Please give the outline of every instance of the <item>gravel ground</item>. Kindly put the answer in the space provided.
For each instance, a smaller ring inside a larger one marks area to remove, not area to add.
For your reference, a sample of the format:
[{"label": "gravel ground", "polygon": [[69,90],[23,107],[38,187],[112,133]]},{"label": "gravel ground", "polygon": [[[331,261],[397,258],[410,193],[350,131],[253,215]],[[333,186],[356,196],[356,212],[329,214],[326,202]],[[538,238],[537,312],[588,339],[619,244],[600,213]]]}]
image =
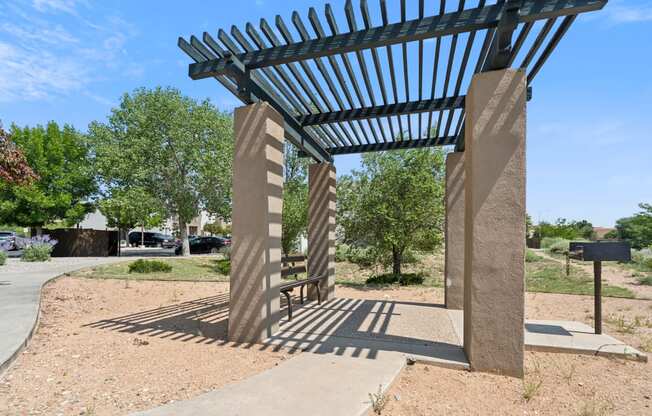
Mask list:
[{"label": "gravel ground", "polygon": [[[228,284],[218,282],[155,282],[62,278],[44,288],[42,322],[31,344],[0,382],[0,415],[120,415],[176,400],[182,400],[245,378],[278,364],[289,357],[288,353],[263,350],[259,346],[235,345],[226,342],[225,302]],[[388,402],[382,414],[393,415],[499,415],[539,414],[544,415],[652,415],[652,365],[604,358],[559,354],[527,353],[526,363],[528,370],[525,381],[486,374],[462,372],[421,365],[409,366],[395,382],[387,395]],[[606,298],[604,304],[606,332],[640,349],[652,340],[652,301]],[[542,294],[526,294],[526,314],[528,318],[576,320],[592,324],[592,298],[585,296]],[[337,287],[337,297],[443,303],[442,288],[392,288],[380,289]],[[529,390],[532,397],[528,402],[523,396]]]},{"label": "gravel ground", "polygon": [[283,352],[262,351],[259,346],[237,346],[224,340],[226,333],[226,317],[225,302],[228,285],[224,283],[157,282],[108,280],[62,278],[47,285],[43,293],[43,307],[39,328],[29,346],[0,381],[0,415],[120,415],[173,401],[191,398],[201,393],[247,377],[274,366],[289,356]]}]

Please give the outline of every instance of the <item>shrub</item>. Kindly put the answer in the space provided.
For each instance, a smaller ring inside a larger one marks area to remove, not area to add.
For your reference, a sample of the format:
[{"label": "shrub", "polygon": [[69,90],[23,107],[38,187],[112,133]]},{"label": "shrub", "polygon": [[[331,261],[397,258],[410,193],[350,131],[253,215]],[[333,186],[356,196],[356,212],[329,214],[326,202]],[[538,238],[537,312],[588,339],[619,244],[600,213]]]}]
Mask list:
[{"label": "shrub", "polygon": [[389,273],[388,274],[378,275],[370,277],[366,280],[366,284],[385,285],[394,284],[398,284],[402,286],[415,285],[419,285],[423,284],[424,276],[420,274],[410,273],[408,274],[396,275]]},{"label": "shrub", "polygon": [[163,273],[171,272],[172,266],[169,264],[159,260],[149,260],[139,259],[129,264],[129,273],[148,273],[165,272]]},{"label": "shrub", "polygon": [[641,250],[632,250],[632,261],[643,268],[646,269],[652,270],[652,251],[649,249],[645,249]]},{"label": "shrub", "polygon": [[7,255],[5,251],[0,250],[0,266],[4,265],[6,263]]},{"label": "shrub", "polygon": [[542,260],[542,257],[537,254],[531,250],[527,249],[526,252],[525,261],[528,262],[536,262]]},{"label": "shrub", "polygon": [[546,237],[541,240],[541,248],[546,249],[548,249],[552,246],[558,243],[563,242],[567,242],[568,240],[558,237]]},{"label": "shrub", "polygon": [[564,254],[568,252],[569,246],[569,241],[563,238],[555,237],[549,237],[542,239],[541,247],[548,250],[549,252],[557,254]]},{"label": "shrub", "polygon": [[642,277],[638,279],[639,284],[648,286],[652,286],[652,276],[648,276],[646,277]]},{"label": "shrub", "polygon": [[336,245],[335,260],[337,262],[343,262],[348,260],[348,252],[350,248],[347,244],[342,243]]},{"label": "shrub", "polygon": [[23,250],[21,260],[27,262],[40,262],[49,261],[53,248],[59,242],[56,240],[51,238],[47,235],[34,237],[27,239],[16,239],[16,245]]},{"label": "shrub", "polygon": [[220,249],[220,253],[221,253],[224,255],[225,259],[230,260],[231,256],[231,245],[227,245],[229,246],[224,246]]},{"label": "shrub", "polygon": [[228,276],[230,275],[230,259],[222,259],[216,261],[216,269],[220,274]]}]

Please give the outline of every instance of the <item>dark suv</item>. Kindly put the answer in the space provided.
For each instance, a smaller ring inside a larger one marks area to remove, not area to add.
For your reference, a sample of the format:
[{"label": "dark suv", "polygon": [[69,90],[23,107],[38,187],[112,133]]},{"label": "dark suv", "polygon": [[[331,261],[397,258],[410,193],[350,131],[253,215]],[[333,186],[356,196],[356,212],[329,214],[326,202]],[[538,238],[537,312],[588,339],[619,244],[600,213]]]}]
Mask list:
[{"label": "dark suv", "polygon": [[173,236],[160,233],[152,232],[146,232],[142,233],[138,231],[134,231],[129,234],[128,239],[129,245],[133,247],[140,246],[141,242],[147,247],[157,247],[170,248],[175,246],[175,240]]}]

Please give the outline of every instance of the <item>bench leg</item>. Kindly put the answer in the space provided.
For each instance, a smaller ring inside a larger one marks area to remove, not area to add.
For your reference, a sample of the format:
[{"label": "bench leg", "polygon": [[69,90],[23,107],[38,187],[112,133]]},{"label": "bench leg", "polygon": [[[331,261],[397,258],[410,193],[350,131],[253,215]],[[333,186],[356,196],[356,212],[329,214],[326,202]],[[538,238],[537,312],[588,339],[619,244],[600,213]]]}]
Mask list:
[{"label": "bench leg", "polygon": [[303,292],[304,286],[300,286],[300,300],[301,304],[304,304],[304,297]]},{"label": "bench leg", "polygon": [[292,319],[292,304],[290,294],[290,293],[286,291],[284,292],[283,293],[287,299],[288,309],[288,321],[291,321]]},{"label": "bench leg", "polygon": [[318,281],[315,286],[316,287],[318,302],[319,305],[321,305],[320,287],[320,285]]}]

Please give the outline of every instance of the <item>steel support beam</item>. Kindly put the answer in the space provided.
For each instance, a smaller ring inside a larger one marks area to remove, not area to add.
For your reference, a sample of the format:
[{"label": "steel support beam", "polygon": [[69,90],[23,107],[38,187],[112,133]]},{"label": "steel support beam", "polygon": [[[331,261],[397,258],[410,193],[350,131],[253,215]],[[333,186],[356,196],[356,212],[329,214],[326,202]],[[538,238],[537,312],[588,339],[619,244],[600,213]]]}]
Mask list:
[{"label": "steel support beam", "polygon": [[365,107],[356,109],[340,111],[328,112],[318,114],[306,115],[298,117],[298,121],[304,126],[324,124],[348,121],[353,120],[359,120],[406,114],[415,114],[433,111],[437,111],[457,109],[464,107],[464,95],[457,97],[448,97],[439,99],[415,101],[384,105]]},{"label": "steel support beam", "polygon": [[224,69],[223,74],[233,81],[237,86],[237,95],[245,104],[249,104],[259,101],[264,101],[268,103],[283,116],[287,138],[304,153],[318,162],[331,161],[332,157],[314,138],[307,133],[293,115],[281,104],[279,99],[270,92],[268,92],[256,75],[252,73],[233,55],[226,54],[222,61],[222,65]]},{"label": "steel support beam", "polygon": [[[403,149],[408,149],[439,146],[455,144],[455,137],[434,138],[425,138],[421,139],[397,141],[381,143],[373,143],[360,145],[336,147],[327,149],[330,154],[334,156],[337,155],[373,152],[394,150]],[[301,151],[298,156],[303,157],[307,157],[308,155]]]},{"label": "steel support beam", "polygon": [[[250,69],[286,64],[292,62],[386,46],[497,27],[507,2],[464,10],[367,29],[270,48],[238,54],[237,59]],[[598,10],[606,6],[607,0],[523,0],[518,12],[518,23],[522,23]],[[190,65],[190,75],[192,79],[199,79],[221,75],[224,66],[221,59],[215,59]]]}]

